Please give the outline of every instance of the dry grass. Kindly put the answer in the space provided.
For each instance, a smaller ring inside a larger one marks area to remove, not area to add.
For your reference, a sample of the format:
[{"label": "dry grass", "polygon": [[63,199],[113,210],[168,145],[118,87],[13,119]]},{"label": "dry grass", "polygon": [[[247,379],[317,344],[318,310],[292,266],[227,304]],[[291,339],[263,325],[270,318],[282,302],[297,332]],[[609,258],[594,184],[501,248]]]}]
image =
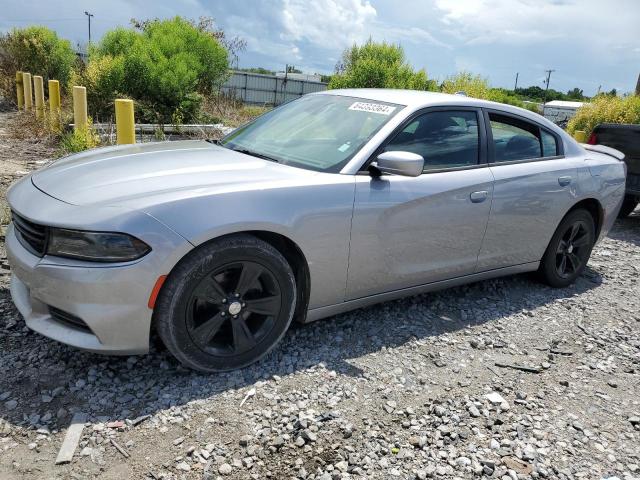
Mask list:
[{"label": "dry grass", "polygon": [[28,172],[42,166],[42,162],[55,158],[58,154],[57,148],[58,142],[57,136],[46,129],[42,122],[35,119],[35,115],[30,112],[13,112],[0,112],[0,235],[4,233],[4,228],[10,221],[10,212],[6,199],[6,192],[10,185]]},{"label": "dry grass", "polygon": [[45,143],[53,145],[57,144],[60,135],[50,129],[48,117],[43,120],[36,118],[34,112],[18,112],[14,119],[7,126],[7,132],[9,137],[16,140],[31,140],[32,142]]},{"label": "dry grass", "polygon": [[202,109],[205,116],[209,117],[211,123],[222,123],[226,126],[237,127],[252,120],[258,116],[270,110],[272,107],[266,105],[262,106],[246,105],[241,101],[232,97],[227,95],[220,94],[206,98],[203,104]]}]

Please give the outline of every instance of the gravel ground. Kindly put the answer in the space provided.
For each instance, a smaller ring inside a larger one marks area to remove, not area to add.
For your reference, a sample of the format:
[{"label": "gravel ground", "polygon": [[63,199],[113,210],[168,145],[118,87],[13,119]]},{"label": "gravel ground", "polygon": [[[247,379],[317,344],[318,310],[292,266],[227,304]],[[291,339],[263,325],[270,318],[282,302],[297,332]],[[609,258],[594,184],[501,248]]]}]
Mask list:
[{"label": "gravel ground", "polygon": [[[0,248],[0,476],[4,479],[204,479],[307,479],[380,478],[623,479],[640,478],[640,214],[617,223],[610,236],[596,248],[585,274],[571,288],[555,290],[539,284],[531,276],[514,276],[382,304],[304,326],[294,325],[279,347],[258,364],[229,374],[205,375],[184,370],[162,349],[141,357],[105,357],[77,351],[29,331],[11,303],[3,241]],[[11,140],[1,132],[8,115],[0,113],[0,166],[2,191],[19,175],[53,153],[50,147]],[[74,412],[89,415],[72,463],[57,466],[54,462]]]}]

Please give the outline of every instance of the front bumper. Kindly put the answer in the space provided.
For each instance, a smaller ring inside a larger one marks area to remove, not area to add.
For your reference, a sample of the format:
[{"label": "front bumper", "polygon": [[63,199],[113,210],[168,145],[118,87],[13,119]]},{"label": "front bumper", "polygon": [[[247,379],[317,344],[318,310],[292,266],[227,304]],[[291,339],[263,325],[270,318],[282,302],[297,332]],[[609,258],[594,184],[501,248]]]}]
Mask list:
[{"label": "front bumper", "polygon": [[[66,344],[93,352],[111,354],[137,354],[148,352],[152,313],[148,305],[150,294],[159,276],[168,274],[174,266],[193,246],[182,237],[145,213],[108,207],[74,206],[55,199],[36,189],[27,178],[13,186],[8,195],[11,207],[19,214],[35,223],[98,231],[124,231],[141,239],[151,246],[151,252],[137,261],[117,264],[101,264],[50,256],[38,257],[24,248],[18,239],[13,224],[9,225],[5,237],[7,256],[12,271],[11,292],[14,303],[24,318],[28,327],[41,334]],[[69,318],[77,322],[63,321]]]},{"label": "front bumper", "polygon": [[[79,267],[43,263],[41,258],[31,255],[19,242],[11,225],[6,234],[6,245],[9,262],[12,268],[11,289],[12,298],[17,308],[23,316],[29,328],[47,337],[75,347],[95,352],[114,354],[136,354],[148,352],[149,336],[152,311],[146,305],[153,285],[138,283],[140,262],[128,266],[108,267]],[[61,310],[81,319],[88,328],[82,329],[61,321],[51,315],[50,307]]]}]

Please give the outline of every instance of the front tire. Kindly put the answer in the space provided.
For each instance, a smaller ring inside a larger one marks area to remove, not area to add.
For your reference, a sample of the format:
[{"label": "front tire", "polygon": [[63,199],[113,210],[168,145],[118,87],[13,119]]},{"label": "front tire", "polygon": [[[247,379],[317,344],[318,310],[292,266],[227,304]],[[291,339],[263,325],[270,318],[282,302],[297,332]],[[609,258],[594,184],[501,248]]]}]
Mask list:
[{"label": "front tire", "polygon": [[638,197],[631,195],[625,195],[622,205],[618,214],[618,218],[625,218],[629,216],[633,212],[637,206],[639,202]]},{"label": "front tire", "polygon": [[170,352],[185,366],[203,372],[217,372],[237,369],[255,362],[268,353],[283,337],[291,322],[295,310],[296,284],[292,269],[283,256],[271,245],[253,236],[241,234],[214,240],[192,251],[175,267],[164,284],[154,311],[154,320],[158,334]]},{"label": "front tire", "polygon": [[556,288],[563,288],[572,284],[585,269],[595,242],[595,227],[593,218],[589,212],[583,209],[578,209],[568,213],[560,223],[547,248],[540,265],[539,272],[542,280],[549,285]]}]

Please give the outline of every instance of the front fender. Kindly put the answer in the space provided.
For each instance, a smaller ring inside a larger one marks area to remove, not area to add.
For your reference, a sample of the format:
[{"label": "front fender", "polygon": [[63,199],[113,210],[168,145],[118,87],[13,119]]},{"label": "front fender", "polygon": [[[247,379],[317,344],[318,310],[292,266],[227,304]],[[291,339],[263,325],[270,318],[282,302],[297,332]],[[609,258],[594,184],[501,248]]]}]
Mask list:
[{"label": "front fender", "polygon": [[284,236],[299,246],[308,263],[310,279],[310,309],[344,302],[349,254],[349,245],[355,183],[353,176],[333,175],[331,183],[311,183],[291,187],[233,191],[183,198],[147,207],[145,211],[197,246],[215,238],[239,232],[260,231],[275,233]]}]

